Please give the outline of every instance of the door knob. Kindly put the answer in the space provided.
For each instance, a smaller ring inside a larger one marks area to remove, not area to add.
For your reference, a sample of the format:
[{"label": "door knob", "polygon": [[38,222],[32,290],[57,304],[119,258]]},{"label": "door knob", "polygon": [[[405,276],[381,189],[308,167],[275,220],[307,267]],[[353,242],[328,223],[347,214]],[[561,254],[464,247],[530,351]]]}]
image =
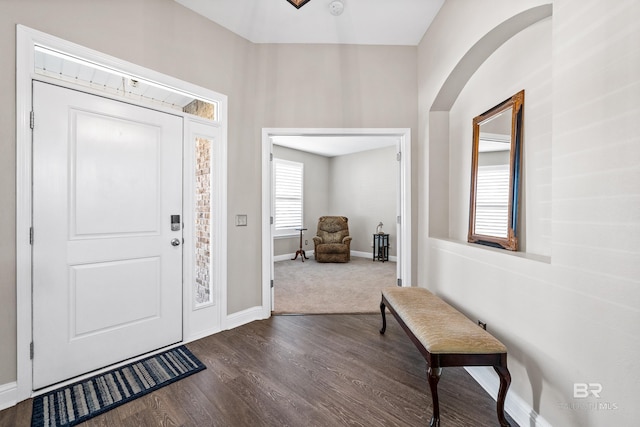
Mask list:
[{"label": "door knob", "polygon": [[174,246],[179,246],[180,244],[180,240],[177,238],[175,238],[171,240],[171,245]]}]

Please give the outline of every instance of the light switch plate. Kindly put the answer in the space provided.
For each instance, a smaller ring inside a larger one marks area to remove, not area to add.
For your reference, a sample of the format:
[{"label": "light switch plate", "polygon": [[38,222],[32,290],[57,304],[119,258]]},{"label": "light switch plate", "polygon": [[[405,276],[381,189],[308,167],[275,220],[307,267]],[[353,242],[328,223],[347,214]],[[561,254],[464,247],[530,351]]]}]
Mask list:
[{"label": "light switch plate", "polygon": [[239,214],[237,215],[236,216],[235,225],[238,226],[247,226],[247,215],[245,214]]}]

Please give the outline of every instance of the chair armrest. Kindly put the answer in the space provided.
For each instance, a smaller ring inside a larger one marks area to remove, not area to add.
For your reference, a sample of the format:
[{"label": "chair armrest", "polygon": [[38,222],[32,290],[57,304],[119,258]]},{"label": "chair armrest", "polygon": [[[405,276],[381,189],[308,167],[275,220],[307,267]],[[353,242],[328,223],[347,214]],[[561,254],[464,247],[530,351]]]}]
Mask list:
[{"label": "chair armrest", "polygon": [[321,244],[322,242],[322,238],[318,236],[315,236],[312,238],[314,242],[314,244]]},{"label": "chair armrest", "polygon": [[351,236],[347,236],[343,238],[342,243],[345,244],[349,244],[351,242],[352,238]]}]

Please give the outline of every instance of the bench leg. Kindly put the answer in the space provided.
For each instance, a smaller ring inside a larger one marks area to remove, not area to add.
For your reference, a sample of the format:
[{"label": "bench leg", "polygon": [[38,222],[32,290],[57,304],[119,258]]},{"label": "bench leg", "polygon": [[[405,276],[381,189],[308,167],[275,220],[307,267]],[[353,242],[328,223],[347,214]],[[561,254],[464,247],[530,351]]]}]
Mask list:
[{"label": "bench leg", "polygon": [[380,334],[384,334],[386,330],[386,323],[385,306],[384,301],[381,301],[380,306],[381,313],[382,317],[382,327],[380,330]]},{"label": "bench leg", "polygon": [[506,367],[502,366],[494,366],[494,370],[498,373],[500,380],[500,385],[498,394],[497,399],[497,414],[499,422],[501,427],[510,427],[510,425],[506,419],[504,410],[504,406],[507,392],[510,385],[511,379],[510,373]]},{"label": "bench leg", "polygon": [[434,369],[428,366],[427,373],[429,383],[432,396],[433,406],[433,414],[429,426],[432,427],[440,427],[439,404],[437,389],[437,385],[441,375],[442,368],[436,368]]}]

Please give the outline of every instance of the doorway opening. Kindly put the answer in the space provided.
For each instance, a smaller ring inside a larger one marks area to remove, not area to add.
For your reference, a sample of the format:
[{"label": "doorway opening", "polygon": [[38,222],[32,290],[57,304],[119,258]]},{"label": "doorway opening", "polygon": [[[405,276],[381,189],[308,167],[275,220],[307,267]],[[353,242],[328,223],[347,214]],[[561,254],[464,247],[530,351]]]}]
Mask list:
[{"label": "doorway opening", "polygon": [[[391,219],[383,225],[394,237],[394,255],[391,261],[397,261],[392,283],[404,286],[410,286],[411,278],[411,145],[410,129],[352,128],[330,129],[281,129],[263,129],[262,147],[263,171],[263,213],[262,217],[263,231],[262,241],[263,245],[262,273],[263,281],[263,306],[266,316],[270,315],[274,308],[275,289],[278,285],[274,272],[274,262],[287,259],[287,251],[279,241],[273,220],[274,214],[272,169],[273,159],[282,147],[296,152],[337,158],[343,155],[345,159],[353,159],[359,153],[372,153],[380,151],[391,157],[383,168],[394,171],[394,187],[390,201],[388,196],[383,200],[368,200],[374,203],[383,203],[391,207]],[[350,221],[349,227],[359,234],[359,247],[351,251],[351,255],[372,263],[372,236],[379,221],[369,218],[365,221],[357,214]],[[306,249],[310,249],[311,260],[306,262],[313,262],[313,239],[318,221],[318,211],[316,206],[314,213],[307,217],[305,212],[303,243]],[[366,185],[380,171],[372,164],[365,177],[356,177],[357,172],[350,173],[348,169],[337,174],[347,174],[349,180],[362,180],[361,185]],[[334,206],[327,207],[327,213],[345,212],[333,202]],[[308,179],[323,179],[316,173],[311,175]],[[317,197],[317,194],[306,194],[304,198]],[[288,236],[290,240],[299,241],[293,236]],[[334,187],[340,187],[340,183],[333,183]]]}]

